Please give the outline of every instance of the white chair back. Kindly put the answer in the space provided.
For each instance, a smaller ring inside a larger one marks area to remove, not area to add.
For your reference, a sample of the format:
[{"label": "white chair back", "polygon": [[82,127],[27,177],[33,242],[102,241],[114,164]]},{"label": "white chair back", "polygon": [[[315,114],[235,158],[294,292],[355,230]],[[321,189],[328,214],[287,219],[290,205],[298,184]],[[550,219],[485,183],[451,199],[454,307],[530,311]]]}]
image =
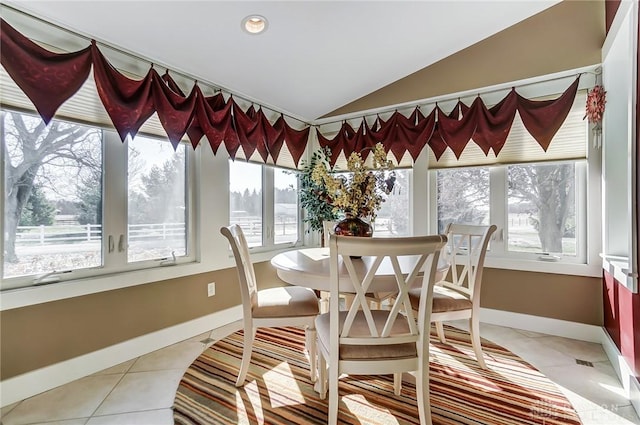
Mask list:
[{"label": "white chair back", "polygon": [[323,221],[323,246],[326,246],[325,247],[329,245],[329,241],[330,235],[334,234],[335,232],[335,227],[337,223],[337,221],[330,221],[327,220]]},{"label": "white chair back", "polygon": [[491,236],[497,229],[496,225],[470,225],[450,223],[447,227],[445,233],[448,240],[448,244],[445,250],[448,261],[450,265],[451,279],[450,286],[461,292],[467,294],[472,301],[479,301],[484,263],[488,246]]},{"label": "white chair back", "polygon": [[[390,345],[416,342],[428,352],[430,315],[436,268],[440,250],[446,244],[446,239],[443,235],[400,238],[390,238],[346,237],[331,235],[330,240],[331,275],[330,280],[331,292],[330,307],[332,340],[341,344],[364,345]],[[397,288],[397,294],[389,310],[371,310],[366,295],[380,267],[392,267]],[[342,329],[338,329],[339,321],[338,295],[341,291],[339,272],[340,262],[343,262],[355,293],[353,302],[346,315]],[[415,319],[408,297],[408,291],[414,281],[424,276],[426,284],[422,288],[421,308],[417,311],[419,316]],[[351,329],[357,315],[364,315],[369,332],[363,332],[361,325],[356,329]],[[369,256],[373,262],[365,274],[359,259],[354,259],[350,256]],[[406,269],[407,261],[400,257],[408,257],[414,260],[410,269]],[[406,321],[406,326],[399,326],[399,321]],[[406,266],[404,271],[401,267],[401,261]],[[399,328],[406,330],[398,334]],[[338,348],[333,343],[331,349]]]},{"label": "white chair back", "polygon": [[237,268],[243,307],[250,316],[251,312],[251,308],[257,301],[257,285],[254,268],[250,256],[247,241],[242,229],[238,224],[234,224],[227,227],[222,227],[220,230],[221,234],[227,238],[232,249]]}]

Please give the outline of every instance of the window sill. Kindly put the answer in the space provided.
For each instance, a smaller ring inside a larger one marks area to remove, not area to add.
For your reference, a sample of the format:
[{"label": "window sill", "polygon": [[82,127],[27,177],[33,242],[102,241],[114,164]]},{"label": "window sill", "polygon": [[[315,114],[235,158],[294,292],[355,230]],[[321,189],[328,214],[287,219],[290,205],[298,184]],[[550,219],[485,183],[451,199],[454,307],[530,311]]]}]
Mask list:
[{"label": "window sill", "polygon": [[78,279],[58,282],[52,284],[39,286],[29,286],[20,288],[3,290],[1,294],[0,311],[8,310],[43,303],[118,289],[169,279],[212,271],[212,267],[200,262],[191,262],[172,266],[143,269],[100,275]]},{"label": "window sill", "polygon": [[487,256],[485,260],[485,267],[491,268],[543,273],[570,275],[593,277],[601,277],[602,273],[599,264],[578,264],[559,261],[555,262],[539,260],[532,260],[492,257]]},{"label": "window sill", "polygon": [[[1,293],[0,311],[8,310],[43,303],[140,285],[170,279],[183,277],[222,269],[227,267],[216,267],[207,262],[191,262],[171,266],[150,268],[120,272],[52,283],[47,285],[23,287],[3,290]],[[289,246],[281,249],[267,250],[251,253],[252,262],[268,261],[277,253],[300,247]],[[235,267],[233,256],[229,250],[229,262],[228,267]]]},{"label": "window sill", "polygon": [[600,254],[603,260],[602,264],[602,268],[615,278],[614,279],[634,293],[637,293],[637,274],[633,273],[630,266],[628,257],[610,256],[612,255]]}]

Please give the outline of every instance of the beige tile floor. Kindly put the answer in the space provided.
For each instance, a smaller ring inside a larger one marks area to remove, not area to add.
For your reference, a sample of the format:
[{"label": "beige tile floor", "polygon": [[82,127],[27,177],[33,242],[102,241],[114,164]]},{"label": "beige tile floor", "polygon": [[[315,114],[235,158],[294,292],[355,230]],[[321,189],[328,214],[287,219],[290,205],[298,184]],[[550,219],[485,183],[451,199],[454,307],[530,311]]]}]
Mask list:
[{"label": "beige tile floor", "polygon": [[[203,350],[207,344],[201,342],[209,338],[216,340],[240,328],[240,322],[232,324],[167,347],[19,402],[1,409],[0,417],[2,425],[19,425],[24,424],[55,425],[168,425],[173,424],[171,408],[178,383],[185,369]],[[584,425],[640,424],[640,420],[629,402],[622,394],[622,388],[601,346],[597,344],[498,326],[481,324],[481,336],[509,349],[536,367],[557,384],[578,411]],[[590,361],[594,367],[578,365],[576,359]],[[456,326],[466,327],[463,321]]]}]

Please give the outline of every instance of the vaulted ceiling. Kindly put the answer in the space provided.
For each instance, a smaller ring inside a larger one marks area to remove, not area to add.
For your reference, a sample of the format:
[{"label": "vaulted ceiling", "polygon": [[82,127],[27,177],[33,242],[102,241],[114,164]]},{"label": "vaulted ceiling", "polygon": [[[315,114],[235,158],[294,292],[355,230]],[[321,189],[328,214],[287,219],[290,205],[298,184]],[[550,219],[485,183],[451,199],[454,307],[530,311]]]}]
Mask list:
[{"label": "vaulted ceiling", "polygon": [[[232,92],[249,100],[308,122],[320,122],[324,118],[430,98],[435,96],[548,74],[598,63],[604,36],[604,1],[596,1],[381,1],[29,1],[3,1],[3,17],[26,35],[39,41],[65,49],[78,49],[66,39],[42,29],[11,9],[15,8],[108,45],[114,46],[206,84]],[[263,14],[269,21],[268,31],[260,35],[250,35],[241,30],[241,19],[250,14]]]}]

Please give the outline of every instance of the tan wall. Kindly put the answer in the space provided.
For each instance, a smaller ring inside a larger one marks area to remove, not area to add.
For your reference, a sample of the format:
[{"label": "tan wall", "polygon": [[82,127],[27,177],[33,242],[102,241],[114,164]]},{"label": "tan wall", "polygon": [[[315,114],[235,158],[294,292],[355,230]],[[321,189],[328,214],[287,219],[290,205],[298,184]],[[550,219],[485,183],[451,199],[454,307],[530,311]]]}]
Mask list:
[{"label": "tan wall", "polygon": [[602,284],[601,278],[516,271],[510,270],[484,268],[483,285],[481,295],[481,307],[495,309],[599,326],[603,325]]},{"label": "tan wall", "polygon": [[[222,310],[241,304],[235,267],[214,272],[142,285],[0,312],[0,332],[2,336],[0,351],[0,381],[9,378],[72,358]],[[493,269],[485,269],[482,303],[483,307],[602,326],[601,279]],[[262,288],[281,284],[268,262],[256,264],[256,272]],[[206,295],[206,284],[212,281],[216,282],[217,295],[209,299]]]},{"label": "tan wall", "polygon": [[[104,292],[0,312],[0,381],[8,378],[103,348],[241,304],[235,267],[218,271]],[[273,281],[277,278],[267,262],[256,265],[256,270],[264,281]],[[207,297],[207,283],[216,281],[216,297]],[[268,283],[263,286],[273,286],[280,283]]]},{"label": "tan wall", "polygon": [[[446,58],[323,116],[323,118],[404,103],[525,79],[601,63],[601,48],[605,38],[605,9],[603,1],[565,1],[558,4],[538,14]],[[445,38],[451,34],[442,34]]]}]

